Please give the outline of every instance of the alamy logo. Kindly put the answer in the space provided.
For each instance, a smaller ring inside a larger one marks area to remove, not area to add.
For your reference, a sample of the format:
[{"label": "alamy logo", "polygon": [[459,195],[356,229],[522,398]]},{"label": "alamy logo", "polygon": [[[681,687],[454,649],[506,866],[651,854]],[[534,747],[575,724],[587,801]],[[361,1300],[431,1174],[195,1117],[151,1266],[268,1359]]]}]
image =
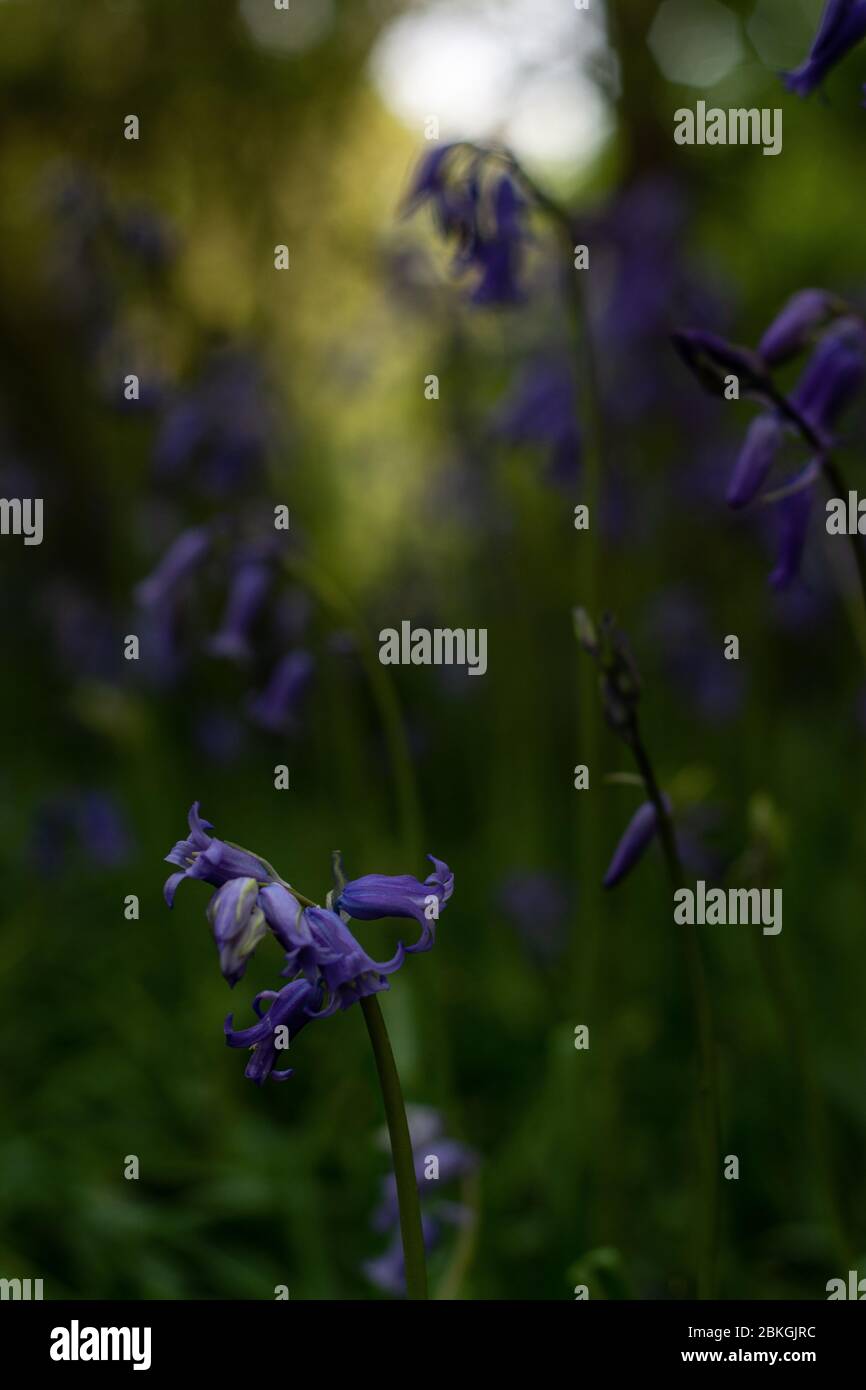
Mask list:
[{"label": "alamy logo", "polygon": [[469,675],[483,675],[487,669],[487,629],[412,629],[411,621],[403,620],[399,632],[393,628],[381,630],[379,634],[380,645],[379,658],[382,665],[467,665]]},{"label": "alamy logo", "polygon": [[776,156],[781,152],[783,139],[783,112],[781,108],[732,108],[727,111],[721,108],[707,108],[706,102],[701,100],[694,111],[689,108],[679,108],[674,115],[674,139],[678,145],[763,145],[764,156]]},{"label": "alamy logo", "polygon": [[866,1278],[860,1279],[857,1271],[849,1269],[847,1282],[841,1278],[835,1278],[828,1281],[825,1287],[828,1295],[828,1301],[841,1300],[853,1300],[862,1301],[866,1300]]},{"label": "alamy logo", "polygon": [[0,534],[23,536],[25,545],[40,545],[43,538],[43,499],[1,498],[0,503]]},{"label": "alamy logo", "polygon": [[732,888],[726,891],[721,888],[711,888],[708,892],[705,880],[698,880],[694,891],[687,888],[677,889],[674,894],[674,921],[679,924],[694,925],[732,924],[763,925],[763,935],[776,935],[782,931],[782,890]]},{"label": "alamy logo", "polygon": [[151,1328],[99,1327],[86,1326],[81,1328],[77,1319],[73,1319],[69,1327],[56,1326],[51,1333],[50,1358],[57,1361],[132,1361],[134,1370],[148,1370],[151,1365]]},{"label": "alamy logo", "polygon": [[15,1278],[11,1279],[0,1278],[0,1300],[21,1300],[26,1301],[43,1299],[43,1279],[32,1280],[28,1278],[23,1280]]}]

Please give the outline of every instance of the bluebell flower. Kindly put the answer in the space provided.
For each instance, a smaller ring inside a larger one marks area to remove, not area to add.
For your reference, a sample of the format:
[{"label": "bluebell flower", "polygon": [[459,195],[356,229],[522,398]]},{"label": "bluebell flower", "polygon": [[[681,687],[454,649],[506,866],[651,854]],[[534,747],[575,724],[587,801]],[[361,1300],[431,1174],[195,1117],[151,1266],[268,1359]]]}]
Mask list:
[{"label": "bluebell flower", "polygon": [[471,295],[472,302],[481,305],[502,305],[520,302],[524,296],[520,283],[526,236],[524,225],[526,203],[509,174],[503,174],[497,180],[493,191],[489,228],[477,227],[462,255],[462,263],[480,270],[480,277]]},{"label": "bluebell flower", "polygon": [[171,600],[183,582],[200,568],[209,554],[213,538],[211,529],[207,526],[197,526],[185,530],[171,545],[153,572],[138,584],[136,591],[136,599],[143,607],[151,608],[161,607]]},{"label": "bluebell flower", "polygon": [[209,641],[208,650],[214,655],[235,660],[245,660],[251,655],[249,639],[250,631],[263,606],[273,580],[273,569],[262,557],[251,555],[242,558],[235,571],[230,586],[224,615],[219,630]]},{"label": "bluebell flower", "polygon": [[866,36],[866,0],[827,0],[818,29],[808,57],[800,67],[783,75],[786,87],[801,96],[809,95],[823,80],[832,67],[838,64],[856,44]]},{"label": "bluebell flower", "polygon": [[[255,1003],[264,998],[274,1001],[266,1019],[241,1032],[234,1032],[230,1018],[225,1025],[229,1046],[256,1046],[246,1076],[261,1083],[269,1075],[282,1080],[284,1074],[273,1072],[276,1047],[270,1035],[279,1023],[289,1022],[295,1031],[310,1017],[325,1018],[389,987],[389,978],[403,963],[406,952],[401,942],[391,960],[377,961],[370,956],[350,931],[342,915],[328,907],[321,907],[296,892],[266,861],[240,847],[212,837],[210,824],[202,819],[196,802],[189,814],[190,836],[174,846],[166,860],[181,869],[166,881],[165,898],[171,907],[178,884],[185,877],[200,879],[216,888],[207,912],[219,953],[221,971],[231,987],[242,977],[251,954],[270,932],[286,954],[283,975],[291,981],[284,989],[259,995]],[[435,872],[424,886],[408,877],[396,879],[370,875],[367,881],[379,884],[377,902],[400,915],[425,915],[424,930],[414,949],[426,949],[425,933],[430,931],[425,914],[428,898],[444,902],[450,894],[453,880],[446,866],[434,858]],[[370,916],[382,915],[367,900]]]},{"label": "bluebell flower", "polygon": [[[467,1146],[444,1135],[442,1117],[431,1107],[407,1106],[407,1115],[416,1177],[422,1209],[422,1226],[425,1248],[429,1253],[439,1244],[442,1224],[463,1225],[472,1219],[472,1213],[464,1204],[439,1197],[442,1186],[467,1177],[478,1168],[478,1155]],[[401,1243],[399,1237],[399,1208],[395,1176],[391,1173],[382,1179],[379,1203],[371,1219],[372,1229],[378,1233],[395,1232],[383,1255],[364,1261],[362,1268],[369,1281],[384,1292],[399,1296],[405,1293],[405,1279]],[[436,1157],[438,1176],[427,1176],[430,1159]]]},{"label": "bluebell flower", "polygon": [[615,850],[603,880],[603,887],[607,889],[614,887],[631,871],[640,860],[655,837],[659,828],[658,816],[655,806],[650,802],[645,802],[639,808],[630,821]]},{"label": "bluebell flower", "polygon": [[778,503],[776,511],[779,523],[779,541],[776,565],[770,576],[770,583],[774,589],[786,589],[799,574],[801,560],[806,543],[816,488],[814,484],[810,487],[793,492]]},{"label": "bluebell flower", "polygon": [[832,428],[860,390],[866,375],[866,328],[858,318],[846,317],[835,322],[820,339],[792,395],[792,402],[816,433],[830,445],[832,441]]},{"label": "bluebell flower", "polygon": [[[763,362],[764,380],[754,394],[763,397],[772,410],[751,425],[728,490],[728,502],[735,507],[743,506],[759,494],[783,444],[785,430],[796,433],[815,456],[799,476],[768,498],[778,505],[781,535],[778,560],[770,581],[774,588],[785,588],[795,578],[806,541],[815,484],[835,442],[835,429],[841,416],[862,389],[866,375],[866,324],[840,300],[823,290],[805,290],[791,297],[763,336],[756,360]],[[811,355],[793,391],[787,399],[773,381],[769,368],[802,352],[814,342]],[[715,373],[724,353],[711,349],[718,359],[707,371]],[[700,334],[701,342],[718,342],[713,335]],[[702,375],[686,351],[685,360]],[[695,338],[694,334],[677,336]]]},{"label": "bluebell flower", "polygon": [[843,307],[837,296],[820,289],[805,289],[794,294],[766,330],[758,346],[758,354],[767,365],[778,365],[797,355],[807,347],[816,333],[828,323]]},{"label": "bluebell flower", "polygon": [[[398,1227],[385,1251],[380,1255],[363,1261],[361,1267],[362,1271],[371,1284],[382,1292],[398,1297],[404,1295],[406,1290],[404,1253],[400,1231]],[[422,1210],[421,1222],[424,1245],[427,1254],[435,1248],[440,1238],[440,1223]]]},{"label": "bluebell flower", "polygon": [[224,496],[245,485],[263,466],[273,429],[272,414],[257,361],[241,349],[223,349],[213,353],[204,366],[197,382],[176,394],[164,413],[155,444],[156,473],[168,477],[193,474],[208,494],[216,493]]},{"label": "bluebell flower", "polygon": [[429,950],[435,942],[435,925],[442,909],[453,893],[454,876],[449,866],[432,855],[427,855],[435,869],[423,883],[411,875],[392,876],[371,874],[342,884],[334,902],[335,910],[356,919],[367,921],[390,917],[415,919],[421,927],[421,935],[415,944],[405,948],[407,953]]},{"label": "bluebell flower", "polygon": [[[284,1035],[288,1045],[311,1020],[321,1001],[321,987],[302,980],[295,980],[278,991],[265,990],[259,993],[253,1001],[253,1009],[260,1021],[243,1030],[233,1029],[233,1015],[227,1016],[224,1026],[227,1046],[235,1048],[253,1048],[252,1054],[245,1069],[245,1076],[260,1086],[269,1078],[280,1083],[292,1075],[295,1069],[274,1070],[280,1054],[288,1048],[279,1044]],[[261,1000],[271,1000],[271,1005],[263,1017],[260,1005]],[[285,1035],[277,1034],[280,1028],[286,1029]]]},{"label": "bluebell flower", "polygon": [[459,143],[453,143],[437,144],[422,157],[418,164],[403,206],[404,215],[409,215],[430,198],[433,202],[443,231],[451,230],[448,224],[450,206],[448,198],[447,164],[454,152],[460,148]]},{"label": "bluebell flower", "polygon": [[129,859],[132,847],[130,832],[123,809],[111,793],[91,788],[63,792],[41,802],[34,812],[30,834],[29,855],[36,867],[47,875],[59,874],[66,870],[71,855],[78,851],[94,866],[111,869],[123,864]]},{"label": "bluebell flower", "polygon": [[750,426],[727,492],[727,502],[733,508],[741,508],[751,501],[761,490],[781,448],[784,438],[784,429],[776,415],[766,414],[756,417]]},{"label": "bluebell flower", "polygon": [[569,913],[568,897],[560,880],[550,872],[539,870],[514,870],[508,874],[502,882],[496,897],[496,908],[508,918],[530,953],[546,964],[552,963],[563,950]]},{"label": "bluebell flower", "polygon": [[300,968],[302,960],[314,960],[316,971],[329,996],[323,1017],[348,1008],[360,999],[389,989],[388,976],[401,967],[406,952],[401,942],[392,958],[384,963],[372,959],[349,930],[341,917],[332,910],[315,906],[304,909],[300,921],[297,950],[288,954],[284,975],[292,975]]},{"label": "bluebell flower", "polygon": [[221,971],[230,986],[234,986],[244,973],[248,960],[261,940],[268,932],[268,925],[258,901],[259,884],[256,878],[240,877],[228,879],[213,895],[207,909],[207,913],[218,949]]},{"label": "bluebell flower", "polygon": [[523,298],[520,279],[528,235],[526,225],[527,204],[511,172],[491,153],[457,142],[430,151],[422,158],[406,199],[405,210],[410,213],[429,200],[439,232],[457,242],[456,268],[460,271],[473,270],[479,273],[471,295],[472,302],[484,305],[512,304]]},{"label": "bluebell flower", "polygon": [[301,649],[282,657],[274,669],[264,689],[249,700],[248,709],[251,718],[263,728],[273,733],[285,733],[291,731],[296,724],[300,707],[308,690],[315,668],[315,661],[311,654]]},{"label": "bluebell flower", "polygon": [[184,878],[197,879],[220,888],[232,879],[251,877],[263,885],[278,880],[278,876],[267,862],[236,845],[217,839],[208,833],[213,827],[199,816],[199,802],[195,802],[189,813],[190,834],[188,839],[177,842],[166,858],[166,862],[180,866],[180,871],[169,876],[165,884],[164,893],[168,905],[172,906],[177,887]]},{"label": "bluebell flower", "polygon": [[494,432],[513,444],[535,444],[548,448],[548,476],[553,483],[572,484],[577,474],[581,447],[581,434],[577,417],[574,371],[567,362],[546,358],[534,362],[511,387],[493,422]]},{"label": "bluebell flower", "polygon": [[649,617],[649,637],[653,647],[658,651],[664,672],[683,696],[689,708],[706,721],[716,726],[734,719],[742,710],[747,685],[745,661],[727,661],[723,659],[718,642],[717,627],[702,601],[685,586],[678,585],[664,591],[653,599]]}]

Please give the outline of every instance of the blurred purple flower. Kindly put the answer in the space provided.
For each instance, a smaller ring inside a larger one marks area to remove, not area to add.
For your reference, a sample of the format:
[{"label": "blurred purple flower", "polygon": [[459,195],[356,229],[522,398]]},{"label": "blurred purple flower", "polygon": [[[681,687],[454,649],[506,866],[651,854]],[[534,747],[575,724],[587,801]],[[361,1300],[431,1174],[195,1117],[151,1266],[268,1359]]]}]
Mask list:
[{"label": "blurred purple flower", "polygon": [[251,655],[250,632],[263,607],[273,580],[272,567],[258,555],[247,555],[240,560],[231,581],[224,614],[219,630],[207,643],[210,654],[238,661],[247,660]]},{"label": "blurred purple flower", "polygon": [[309,688],[315,668],[315,660],[307,651],[299,650],[282,657],[272,672],[264,689],[248,701],[249,716],[264,729],[274,733],[284,733],[292,731],[296,726],[300,708]]},{"label": "blurred purple flower", "polygon": [[745,695],[746,681],[742,662],[728,662],[723,658],[715,629],[702,603],[684,587],[665,590],[652,602],[648,622],[650,641],[659,650],[664,673],[678,687],[689,707],[712,724],[729,722],[741,712]]},{"label": "blurred purple flower", "polygon": [[499,407],[493,421],[494,432],[509,443],[520,445],[526,444],[544,446],[548,451],[548,478],[556,484],[569,485],[575,481],[579,465],[581,438],[577,417],[574,371],[569,364],[552,359],[543,359],[535,362],[523,371]]},{"label": "blurred purple flower", "polygon": [[866,0],[827,0],[820,23],[808,57],[798,69],[782,74],[786,87],[801,96],[809,95],[823,80],[831,68],[838,64],[857,43],[866,36]]},{"label": "blurred purple flower", "polygon": [[603,887],[607,889],[614,887],[633,869],[643,856],[658,831],[658,818],[655,806],[650,802],[646,802],[640,806],[627,827],[616,848],[603,880]]},{"label": "blurred purple flower", "polygon": [[164,411],[155,446],[155,467],[160,478],[194,477],[208,495],[224,496],[249,483],[251,477],[261,471],[274,427],[259,365],[250,353],[231,347],[214,352],[205,364],[198,382],[177,394]]},{"label": "blurred purple flower", "polygon": [[[442,1116],[431,1107],[407,1106],[407,1115],[413,1152],[415,1173],[422,1207],[422,1225],[425,1247],[428,1252],[434,1249],[440,1240],[442,1222],[460,1226],[472,1219],[472,1213],[461,1203],[440,1199],[439,1184],[447,1184],[467,1177],[478,1168],[478,1155],[465,1145],[444,1136]],[[364,1262],[362,1268],[369,1281],[384,1292],[397,1296],[405,1294],[405,1278],[401,1243],[399,1237],[399,1208],[395,1176],[391,1173],[382,1179],[379,1203],[371,1219],[371,1227],[378,1233],[394,1232],[394,1237],[382,1255]]]},{"label": "blurred purple flower", "polygon": [[776,565],[770,576],[770,584],[777,589],[783,589],[789,586],[799,573],[801,561],[807,538],[815,491],[815,485],[790,495],[779,502],[776,509],[779,525],[780,538]]},{"label": "blurred purple flower", "polygon": [[776,415],[765,414],[756,417],[750,426],[727,491],[727,502],[733,508],[741,508],[751,501],[761,490],[781,448],[784,438],[784,430]]},{"label": "blurred purple flower", "polygon": [[478,273],[470,299],[479,306],[512,304],[524,298],[520,284],[526,241],[526,201],[510,171],[494,155],[459,142],[437,147],[422,157],[404,204],[404,212],[411,214],[428,201],[432,204],[434,219],[442,236],[457,240],[456,268],[460,271],[473,270]]},{"label": "blurred purple flower", "polygon": [[137,601],[145,608],[158,608],[166,604],[175,594],[184,581],[200,568],[209,554],[212,542],[212,532],[208,526],[197,526],[184,531],[171,545],[151,575],[139,583],[135,592]]},{"label": "blurred purple flower", "polygon": [[797,355],[806,348],[817,331],[822,328],[839,310],[839,299],[827,291],[819,289],[806,289],[796,293],[791,297],[763,335],[758,348],[758,355],[769,365],[778,365]]},{"label": "blurred purple flower", "polygon": [[496,900],[497,907],[510,921],[531,953],[547,963],[552,962],[561,951],[565,943],[568,908],[568,897],[559,879],[548,871],[514,871],[508,874],[501,884]]},{"label": "blurred purple flower", "polygon": [[31,827],[29,853],[32,861],[49,874],[64,872],[71,853],[77,850],[94,866],[101,869],[111,869],[125,864],[131,857],[133,845],[126,817],[120,804],[111,793],[95,789],[83,789],[62,793],[39,804],[35,810]]},{"label": "blurred purple flower", "polygon": [[820,339],[792,395],[792,402],[818,435],[828,443],[832,442],[830,432],[840,416],[860,390],[866,375],[866,328],[860,320],[849,316],[835,322]]}]

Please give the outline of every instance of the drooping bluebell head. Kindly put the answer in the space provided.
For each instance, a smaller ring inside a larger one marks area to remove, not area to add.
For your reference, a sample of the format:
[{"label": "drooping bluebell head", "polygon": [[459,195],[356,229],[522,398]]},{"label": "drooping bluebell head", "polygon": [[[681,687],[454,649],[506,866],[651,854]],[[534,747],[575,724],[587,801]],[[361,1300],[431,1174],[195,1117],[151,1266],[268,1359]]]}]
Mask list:
[{"label": "drooping bluebell head", "polygon": [[356,919],[368,921],[391,917],[415,919],[422,927],[421,935],[415,944],[405,948],[407,953],[428,950],[434,945],[436,924],[442,909],[452,895],[454,876],[447,864],[429,855],[434,870],[423,883],[411,875],[390,876],[373,874],[343,883],[334,902],[334,909]]},{"label": "drooping bluebell head", "polygon": [[808,58],[798,68],[783,75],[786,87],[801,96],[809,95],[823,80],[829,71],[840,62],[855,45],[866,36],[866,0],[827,0]]},{"label": "drooping bluebell head", "polygon": [[[252,1054],[245,1069],[245,1076],[260,1086],[269,1078],[278,1082],[283,1081],[293,1074],[293,1068],[275,1070],[276,1064],[288,1050],[292,1039],[311,1021],[321,1001],[321,986],[312,984],[304,980],[296,980],[286,985],[279,991],[264,990],[255,997],[252,1008],[260,1020],[246,1029],[234,1030],[232,1015],[227,1016],[224,1026],[227,1046],[235,1048],[252,1048]],[[262,1017],[261,1000],[271,1000],[271,1006]]]},{"label": "drooping bluebell head", "polygon": [[615,850],[603,880],[603,887],[609,889],[618,884],[638,863],[657,834],[659,826],[656,808],[651,802],[645,802],[639,808],[630,821]]},{"label": "drooping bluebell head", "polygon": [[230,986],[234,986],[244,973],[248,960],[261,940],[268,932],[268,924],[258,902],[259,884],[255,878],[239,877],[230,879],[215,892],[208,906],[207,915],[212,927],[219,954],[221,972]]},{"label": "drooping bluebell head", "polygon": [[733,508],[741,508],[754,499],[762,488],[781,448],[784,438],[784,430],[777,416],[769,414],[757,416],[751,423],[727,492],[727,502]]},{"label": "drooping bluebell head", "polygon": [[180,871],[169,876],[164,887],[164,894],[168,905],[172,906],[177,887],[184,878],[198,879],[219,888],[233,879],[254,878],[260,885],[278,880],[278,876],[268,863],[240,847],[213,837],[208,833],[213,827],[199,816],[199,802],[195,802],[189,813],[190,834],[188,839],[177,842],[166,858],[166,862],[180,866]]},{"label": "drooping bluebell head", "polygon": [[[246,1075],[259,1083],[272,1074],[277,1080],[288,1074],[273,1071],[280,1042],[271,1036],[278,1024],[287,1023],[294,1032],[311,1017],[325,1018],[389,987],[389,976],[402,966],[406,951],[401,943],[391,959],[377,962],[356,939],[339,912],[315,904],[292,888],[266,861],[239,846],[215,838],[195,802],[189,814],[190,836],[176,844],[166,859],[180,869],[165,882],[165,897],[171,907],[178,884],[186,877],[199,879],[215,887],[207,915],[217,944],[222,972],[232,987],[243,974],[250,957],[263,938],[271,933],[286,954],[283,974],[290,982],[283,990],[258,995],[255,1006],[261,1021],[243,1032],[235,1032],[229,1019],[225,1025],[229,1046],[255,1046]],[[409,876],[393,878],[373,874],[360,881],[359,910],[371,917],[387,915],[411,916],[422,922],[422,933],[412,950],[428,949],[434,943],[431,921],[452,892],[453,878],[447,865],[431,857],[435,869],[424,885]],[[274,1001],[266,1017],[261,1019],[260,999]]]},{"label": "drooping bluebell head", "polygon": [[484,305],[512,304],[523,298],[520,279],[528,236],[526,226],[527,203],[507,162],[485,151],[460,143],[437,147],[422,158],[406,199],[405,210],[410,213],[429,200],[437,227],[443,236],[457,241],[456,268],[461,271],[474,270],[479,273],[470,297],[473,303]]}]

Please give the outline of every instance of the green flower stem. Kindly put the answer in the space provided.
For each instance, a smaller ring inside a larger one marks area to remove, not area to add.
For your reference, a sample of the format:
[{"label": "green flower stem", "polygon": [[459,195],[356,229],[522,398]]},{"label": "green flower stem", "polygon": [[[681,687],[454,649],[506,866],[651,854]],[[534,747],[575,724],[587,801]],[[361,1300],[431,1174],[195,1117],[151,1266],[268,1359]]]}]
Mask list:
[{"label": "green flower stem", "polygon": [[[712,1012],[702,957],[695,931],[684,925],[683,937],[699,1052],[699,1100],[701,1143],[701,1200],[702,1210],[700,1254],[698,1274],[698,1298],[711,1300],[715,1294],[719,1215],[720,1143],[720,1097]],[[648,755],[635,724],[632,739],[633,752],[649,798],[655,808],[658,819],[660,837],[671,882],[675,891],[683,886],[685,877],[678,851],[673,824]]]},{"label": "green flower stem", "polygon": [[398,1200],[407,1293],[411,1300],[425,1300],[428,1296],[426,1263],[418,1187],[415,1174],[414,1159],[400,1081],[383,1016],[376,995],[361,998],[360,1003],[374,1055],[383,1099],[392,1153]]}]

